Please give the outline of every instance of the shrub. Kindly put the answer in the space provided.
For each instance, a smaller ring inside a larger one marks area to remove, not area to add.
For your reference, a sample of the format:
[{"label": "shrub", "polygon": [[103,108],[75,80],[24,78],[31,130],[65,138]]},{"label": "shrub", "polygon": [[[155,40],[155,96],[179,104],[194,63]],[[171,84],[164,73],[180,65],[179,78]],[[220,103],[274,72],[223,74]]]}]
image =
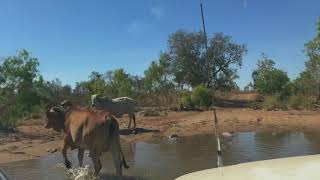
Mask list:
[{"label": "shrub", "polygon": [[203,85],[198,85],[198,86],[194,88],[191,97],[191,101],[192,99],[193,104],[199,107],[209,107],[212,103],[212,95],[209,89],[207,88],[202,84]]},{"label": "shrub", "polygon": [[299,110],[305,108],[304,105],[305,103],[306,105],[306,98],[300,95],[293,95],[295,96],[290,96],[288,100],[288,105],[290,108]]},{"label": "shrub", "polygon": [[280,100],[280,98],[276,96],[266,96],[264,99],[263,103],[262,104],[263,109],[270,110],[287,110],[287,107],[285,102]]},{"label": "shrub", "polygon": [[181,98],[180,107],[180,109],[186,109],[184,108],[191,109],[193,108],[193,104],[190,93],[184,93]]},{"label": "shrub", "polygon": [[1,111],[0,116],[0,129],[7,129],[13,127],[15,127],[17,124],[18,123],[24,120],[32,119],[36,119],[41,118],[45,111],[44,108],[44,106],[38,105],[30,106],[29,108],[30,110],[29,111],[25,110],[25,107],[19,104],[15,104],[11,105],[8,105],[4,107]]},{"label": "shrub", "polygon": [[7,106],[9,107],[5,107],[5,109],[1,112],[0,117],[0,129],[6,129],[10,127],[15,127],[17,123],[25,114],[25,113],[20,106]]}]

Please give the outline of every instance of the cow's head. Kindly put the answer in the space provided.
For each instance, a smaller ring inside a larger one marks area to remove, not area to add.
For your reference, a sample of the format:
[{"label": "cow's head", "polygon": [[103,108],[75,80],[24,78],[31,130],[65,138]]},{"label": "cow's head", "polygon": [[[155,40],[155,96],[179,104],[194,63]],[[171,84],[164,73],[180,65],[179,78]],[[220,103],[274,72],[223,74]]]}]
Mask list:
[{"label": "cow's head", "polygon": [[47,121],[45,125],[45,128],[50,129],[48,128],[53,128],[55,131],[60,132],[64,129],[65,114],[66,113],[62,111],[60,107],[56,106],[48,106],[46,111]]},{"label": "cow's head", "polygon": [[91,96],[91,105],[92,107],[101,108],[102,104],[109,101],[112,101],[112,99],[108,98],[110,97],[104,96],[102,98],[102,96],[98,94],[95,94]]},{"label": "cow's head", "polygon": [[91,96],[91,105],[92,107],[96,107],[97,105],[98,104],[99,104],[102,99],[101,95],[97,94],[95,94]]},{"label": "cow's head", "polygon": [[72,102],[68,101],[69,100],[65,100],[61,102],[60,105],[65,109],[69,109],[73,106]]},{"label": "cow's head", "polygon": [[95,107],[95,106],[97,99],[100,95],[98,94],[94,94],[92,95],[91,96],[91,106],[94,107]]}]

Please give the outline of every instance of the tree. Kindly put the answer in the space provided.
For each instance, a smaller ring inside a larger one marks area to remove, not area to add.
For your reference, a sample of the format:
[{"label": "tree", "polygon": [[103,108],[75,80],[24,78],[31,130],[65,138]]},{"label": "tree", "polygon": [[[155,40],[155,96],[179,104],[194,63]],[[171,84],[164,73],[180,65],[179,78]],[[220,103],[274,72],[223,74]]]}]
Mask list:
[{"label": "tree", "polygon": [[38,94],[34,85],[37,81],[42,80],[42,78],[39,73],[38,69],[39,63],[37,58],[31,57],[29,52],[23,48],[16,56],[11,56],[7,57],[2,60],[3,62],[0,67],[0,86],[5,97],[7,97],[10,102],[10,96],[15,96],[18,104],[19,102],[25,110],[29,109],[32,105],[40,103],[40,98]]},{"label": "tree", "polygon": [[134,95],[135,96],[139,96],[143,94],[144,92],[145,94],[144,81],[145,83],[145,79],[146,78],[142,77],[136,75],[134,76],[130,76],[130,77],[132,84],[132,92]]},{"label": "tree", "polygon": [[293,87],[292,89],[294,94],[301,94],[305,96],[308,96],[313,95],[317,93],[317,89],[312,81],[312,79],[307,71],[304,71],[299,74],[299,75],[293,82]]},{"label": "tree", "polygon": [[120,68],[106,74],[109,74],[109,82],[113,91],[113,95],[116,97],[123,96],[132,96],[132,80],[130,79],[130,75],[123,70],[125,69]]},{"label": "tree", "polygon": [[145,72],[144,71],[145,77],[145,81],[144,79],[146,89],[149,91],[155,91],[153,92],[160,91],[161,91],[168,88],[168,87],[172,85],[170,74],[170,69],[169,58],[168,54],[166,54],[162,53],[158,61],[153,61]]},{"label": "tree", "polygon": [[129,78],[129,74],[127,74],[122,68],[114,71],[114,75],[112,84],[113,86],[118,88],[118,96],[131,96],[132,94],[131,83],[131,79]]},{"label": "tree", "polygon": [[168,54],[172,60],[173,73],[176,81],[179,85],[190,85],[194,87],[199,84],[205,81],[205,76],[204,72],[205,64],[205,56],[206,58],[205,49],[205,44],[206,44],[204,35],[200,32],[196,33],[192,33],[181,31],[177,31],[169,36],[168,42],[169,46]]},{"label": "tree", "polygon": [[282,95],[287,94],[288,89],[288,85],[290,81],[289,76],[288,78],[287,73],[282,70],[278,69],[274,67],[275,63],[272,59],[268,58],[265,54],[262,54],[261,59],[258,61],[257,66],[258,66],[256,70],[252,73],[253,83],[254,88],[260,92],[261,93],[267,95]]},{"label": "tree", "polygon": [[[217,88],[222,84],[221,82],[225,82],[227,87],[233,84],[235,79],[238,78],[237,73],[237,68],[242,66],[243,57],[247,52],[247,47],[243,44],[238,44],[232,40],[231,36],[224,35],[223,33],[216,33],[210,41],[208,49],[208,67],[206,68],[208,76],[206,81],[207,87],[212,87]],[[215,82],[220,81],[220,83]]]},{"label": "tree", "polygon": [[98,73],[100,72],[93,71],[89,77],[89,80],[87,84],[87,87],[91,94],[105,94],[105,89],[106,83],[102,74]]},{"label": "tree", "polygon": [[158,99],[160,98],[160,100],[161,104],[165,105],[169,105],[170,99],[170,94],[173,95],[174,85],[172,81],[172,79],[170,67],[170,59],[169,55],[165,53],[161,53],[160,57],[158,61],[153,61],[150,65],[148,69],[144,72],[145,76],[144,82],[145,88],[148,93],[154,93],[159,94]]},{"label": "tree", "polygon": [[73,90],[73,94],[77,96],[85,96],[90,94],[90,92],[88,88],[88,83],[85,81],[81,81],[83,82],[76,82],[75,88]]},{"label": "tree", "polygon": [[27,113],[30,113],[35,105],[40,105],[41,101],[41,94],[37,91],[42,87],[43,79],[38,70],[39,64],[38,59],[34,57],[31,57],[30,53],[26,50],[22,49],[18,53],[17,55],[7,57],[2,59],[2,63],[0,66],[0,91],[1,95],[0,102],[0,128],[15,125],[16,121]]},{"label": "tree", "polygon": [[231,36],[224,35],[223,33],[218,33],[214,34],[213,38],[209,40],[208,50],[206,54],[206,41],[202,32],[192,33],[181,31],[177,31],[169,36],[168,45],[169,43],[169,49],[166,53],[170,60],[170,64],[174,80],[179,85],[189,85],[194,87],[200,84],[204,84],[210,88],[217,88],[222,85],[227,84],[233,84],[229,82],[237,78],[237,68],[241,67],[243,58],[247,51],[246,46],[242,44],[238,44],[233,41]]},{"label": "tree", "polygon": [[317,99],[319,102],[320,98],[320,18],[317,23],[317,29],[316,36],[311,40],[305,44],[305,51],[309,59],[305,64],[306,70],[302,73],[300,78],[308,82],[308,87],[313,89],[317,94]]}]

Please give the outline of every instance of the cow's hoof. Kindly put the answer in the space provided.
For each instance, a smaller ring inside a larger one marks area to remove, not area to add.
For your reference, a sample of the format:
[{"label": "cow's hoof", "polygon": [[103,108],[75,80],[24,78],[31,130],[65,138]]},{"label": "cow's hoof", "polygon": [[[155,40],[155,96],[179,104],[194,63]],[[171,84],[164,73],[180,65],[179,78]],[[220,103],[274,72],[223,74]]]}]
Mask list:
[{"label": "cow's hoof", "polygon": [[69,161],[64,163],[66,164],[65,165],[67,169],[69,169],[73,166],[72,165]]},{"label": "cow's hoof", "polygon": [[99,178],[99,173],[95,172],[94,172],[93,176],[96,178]]}]

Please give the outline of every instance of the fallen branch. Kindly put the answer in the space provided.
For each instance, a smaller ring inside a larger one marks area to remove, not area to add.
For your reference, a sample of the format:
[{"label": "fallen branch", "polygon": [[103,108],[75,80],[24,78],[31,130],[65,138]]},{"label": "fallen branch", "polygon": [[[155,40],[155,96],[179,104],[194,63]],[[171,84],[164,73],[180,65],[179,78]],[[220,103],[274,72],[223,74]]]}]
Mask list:
[{"label": "fallen branch", "polygon": [[320,108],[320,105],[318,104],[313,104],[315,107]]}]

